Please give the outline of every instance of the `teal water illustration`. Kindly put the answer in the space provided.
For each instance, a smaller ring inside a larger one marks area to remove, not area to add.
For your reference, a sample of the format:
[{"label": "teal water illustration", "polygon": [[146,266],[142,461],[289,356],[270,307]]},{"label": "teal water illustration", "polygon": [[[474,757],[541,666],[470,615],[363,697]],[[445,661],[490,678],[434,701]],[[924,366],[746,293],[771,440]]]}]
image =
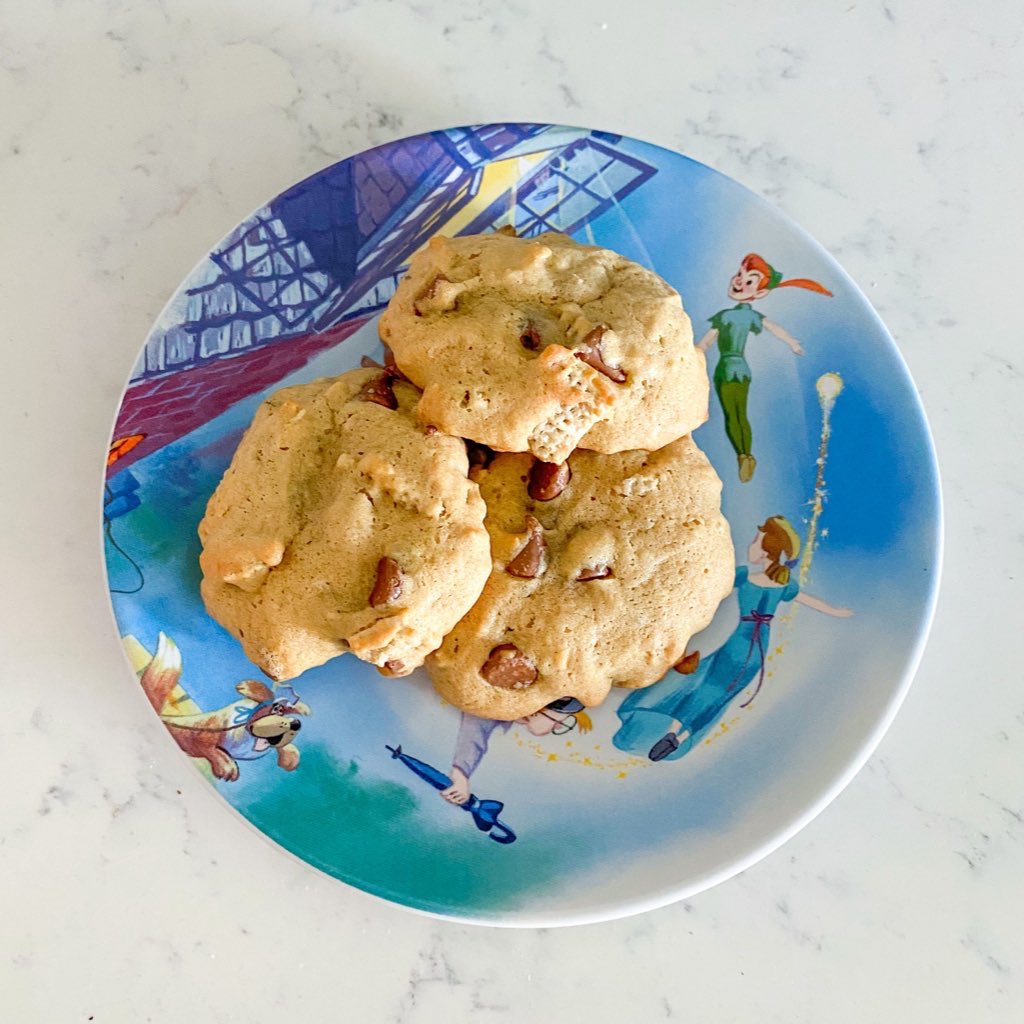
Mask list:
[{"label": "teal water illustration", "polygon": [[304,858],[329,874],[381,896],[407,899],[411,889],[415,892],[414,904],[422,909],[461,913],[470,916],[516,904],[530,890],[547,888],[562,870],[564,853],[559,835],[532,829],[528,842],[500,848],[474,827],[469,817],[428,793],[428,807],[406,785],[368,776],[354,760],[341,761],[320,744],[304,748],[300,769],[290,776],[271,772],[238,808],[256,825],[288,849],[301,850]]}]

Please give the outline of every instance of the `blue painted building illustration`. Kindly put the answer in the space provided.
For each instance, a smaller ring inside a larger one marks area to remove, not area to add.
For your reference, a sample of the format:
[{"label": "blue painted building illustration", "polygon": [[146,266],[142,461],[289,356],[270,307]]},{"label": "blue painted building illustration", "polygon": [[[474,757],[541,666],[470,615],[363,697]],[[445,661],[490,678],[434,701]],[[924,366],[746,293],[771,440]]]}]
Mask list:
[{"label": "blue painted building illustration", "polygon": [[199,284],[194,279],[174,322],[153,331],[132,380],[176,372],[277,340],[330,329],[351,316],[362,315],[385,306],[410,256],[477,196],[484,168],[495,159],[541,153],[545,155],[511,193],[500,194],[458,233],[480,232],[508,222],[525,236],[553,230],[573,233],[656,172],[653,167],[615,148],[618,137],[599,132],[569,140],[547,137],[547,126],[521,125],[454,129],[420,137],[402,145],[373,150],[330,167],[283,193],[229,235],[203,266]]}]

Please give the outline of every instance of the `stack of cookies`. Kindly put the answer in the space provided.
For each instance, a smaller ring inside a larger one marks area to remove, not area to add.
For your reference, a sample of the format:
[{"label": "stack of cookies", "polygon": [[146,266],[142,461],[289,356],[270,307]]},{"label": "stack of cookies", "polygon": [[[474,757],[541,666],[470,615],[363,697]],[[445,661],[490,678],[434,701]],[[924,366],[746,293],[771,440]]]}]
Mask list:
[{"label": "stack of cookies", "polygon": [[706,625],[733,583],[733,548],[720,505],[721,482],[688,434],[707,417],[708,386],[704,363],[678,294],[658,276],[615,253],[551,234],[529,239],[499,234],[434,239],[416,255],[379,325],[388,355],[383,364],[281,391],[263,403],[200,523],[204,598],[209,612],[240,640],[249,656],[274,679],[286,679],[348,650],[390,675],[406,675],[424,663],[441,696],[468,713],[513,720],[566,696],[594,707],[616,686],[652,685],[683,656],[689,638]]}]

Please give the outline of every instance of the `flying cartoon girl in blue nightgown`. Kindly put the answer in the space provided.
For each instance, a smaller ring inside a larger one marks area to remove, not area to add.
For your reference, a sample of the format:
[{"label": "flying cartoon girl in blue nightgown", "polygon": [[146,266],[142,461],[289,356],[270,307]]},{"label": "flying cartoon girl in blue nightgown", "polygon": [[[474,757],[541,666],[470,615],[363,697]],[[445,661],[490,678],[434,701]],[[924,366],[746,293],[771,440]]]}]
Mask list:
[{"label": "flying cartoon girl in blue nightgown", "polygon": [[748,566],[737,566],[736,579],[740,617],[737,627],[723,646],[701,661],[695,671],[687,676],[675,670],[655,686],[631,691],[616,711],[622,722],[612,741],[619,750],[647,756],[651,761],[679,759],[708,734],[728,708],[756,678],[758,686],[742,706],[749,704],[760,688],[764,675],[771,623],[780,603],[794,601],[830,616],[845,618],[853,614],[849,609],[837,607],[800,591],[798,584],[790,578],[789,561],[798,557],[801,541],[786,517],[772,516],[761,526],[748,551]]}]

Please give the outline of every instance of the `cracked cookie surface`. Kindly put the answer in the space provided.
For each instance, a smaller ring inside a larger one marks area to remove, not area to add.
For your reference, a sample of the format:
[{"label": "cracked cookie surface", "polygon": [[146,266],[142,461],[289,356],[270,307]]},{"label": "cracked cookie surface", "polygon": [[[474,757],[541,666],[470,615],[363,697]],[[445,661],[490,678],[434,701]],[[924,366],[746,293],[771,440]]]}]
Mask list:
[{"label": "cracked cookie surface", "polygon": [[286,679],[349,650],[391,675],[406,675],[418,666],[473,604],[492,566],[478,485],[469,479],[465,446],[460,439],[424,430],[415,415],[418,389],[382,370],[363,369],[276,392],[261,405],[208,505],[199,529],[201,541],[202,595],[210,614],[239,639],[248,656],[274,679]]},{"label": "cracked cookie surface", "polygon": [[734,556],[728,525],[720,510],[721,482],[706,458],[688,436],[657,451],[629,451],[605,456],[579,449],[561,472],[544,468],[529,454],[498,454],[489,465],[472,470],[486,504],[493,568],[479,600],[425,663],[439,693],[460,709],[483,717],[511,720],[533,713],[559,697],[575,697],[590,707],[602,702],[612,685],[639,687],[657,682],[684,654],[689,637],[706,626],[733,584]]},{"label": "cracked cookie surface", "polygon": [[692,328],[677,292],[654,273],[609,250],[581,245],[564,235],[548,234],[526,239],[497,233],[453,238],[435,237],[415,256],[380,322],[380,333],[404,373],[424,391],[420,417],[444,431],[509,452],[530,452],[548,462],[561,463],[576,446],[607,453],[643,447],[655,450],[688,433],[707,419],[709,390],[703,354],[693,346]]}]

